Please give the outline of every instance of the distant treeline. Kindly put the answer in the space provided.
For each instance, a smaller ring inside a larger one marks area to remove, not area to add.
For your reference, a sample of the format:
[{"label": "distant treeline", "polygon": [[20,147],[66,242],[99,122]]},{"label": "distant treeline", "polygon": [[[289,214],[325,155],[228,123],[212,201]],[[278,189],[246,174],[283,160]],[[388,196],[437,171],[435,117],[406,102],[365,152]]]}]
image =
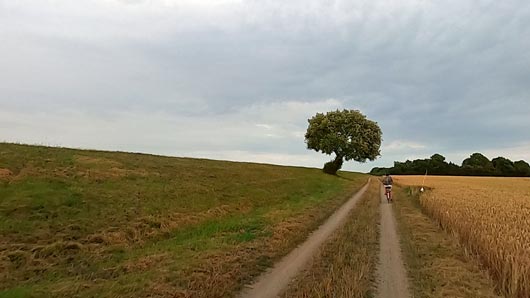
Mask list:
[{"label": "distant treeline", "polygon": [[432,155],[429,159],[417,159],[412,161],[408,160],[404,162],[394,162],[394,166],[390,168],[381,168],[377,167],[372,169],[370,174],[377,175],[382,175],[386,173],[393,175],[423,175],[427,171],[429,175],[482,176],[495,176],[518,177],[530,177],[530,166],[526,161],[522,160],[514,162],[504,157],[498,157],[490,160],[481,153],[473,153],[470,157],[465,159],[460,166],[451,162],[447,163],[444,156],[437,154]]}]

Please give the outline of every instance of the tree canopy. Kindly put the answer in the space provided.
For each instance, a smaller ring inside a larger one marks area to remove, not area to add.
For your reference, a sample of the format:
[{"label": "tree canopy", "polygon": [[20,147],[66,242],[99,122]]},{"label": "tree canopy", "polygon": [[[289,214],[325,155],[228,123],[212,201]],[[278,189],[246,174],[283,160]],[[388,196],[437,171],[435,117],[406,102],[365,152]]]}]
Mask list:
[{"label": "tree canopy", "polygon": [[326,114],[318,113],[310,119],[308,119],[309,125],[305,136],[305,140],[308,148],[328,155],[335,154],[335,159],[327,163],[324,167],[325,173],[334,174],[341,168],[344,161],[355,160],[353,161],[364,162],[367,160],[375,160],[380,154],[380,149],[382,133],[377,123],[368,119],[359,110],[347,110],[327,112]]},{"label": "tree canopy", "polygon": [[510,176],[530,177],[530,165],[526,162],[522,160],[514,162],[504,157],[497,157],[490,161],[487,157],[480,153],[473,153],[462,162],[462,167],[452,163],[447,163],[444,156],[437,154],[432,155],[429,159],[417,159],[412,161],[408,160],[404,162],[394,162],[394,166],[390,168],[373,168],[370,173],[376,175],[381,175],[387,173],[397,175],[423,175],[426,171],[431,175],[450,175],[473,176]]}]

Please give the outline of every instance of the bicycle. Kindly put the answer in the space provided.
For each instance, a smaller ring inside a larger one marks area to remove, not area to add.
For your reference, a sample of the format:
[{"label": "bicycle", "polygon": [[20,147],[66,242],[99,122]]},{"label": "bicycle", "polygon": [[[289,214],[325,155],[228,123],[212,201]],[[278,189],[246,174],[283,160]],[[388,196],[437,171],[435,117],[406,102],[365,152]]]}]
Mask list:
[{"label": "bicycle", "polygon": [[387,199],[387,203],[389,203],[393,202],[392,191],[392,185],[386,185],[384,186],[385,188],[385,196]]}]

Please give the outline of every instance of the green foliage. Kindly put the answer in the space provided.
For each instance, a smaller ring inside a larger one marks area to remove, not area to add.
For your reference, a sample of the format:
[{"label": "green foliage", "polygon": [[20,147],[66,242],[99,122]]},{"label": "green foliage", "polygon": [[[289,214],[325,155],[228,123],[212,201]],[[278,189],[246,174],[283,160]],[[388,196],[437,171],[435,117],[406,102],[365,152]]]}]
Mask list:
[{"label": "green foliage", "polygon": [[515,175],[518,176],[530,176],[530,165],[526,162],[522,160],[514,162]]},{"label": "green foliage", "polygon": [[515,170],[514,163],[510,160],[506,158],[502,157],[497,157],[492,160],[492,164],[495,170],[495,174],[499,176],[511,176],[515,175]]},{"label": "green foliage", "polygon": [[464,160],[462,164],[462,170],[469,175],[486,176],[493,175],[495,170],[493,165],[491,161],[486,157],[480,153],[473,153],[470,157]]},{"label": "green foliage", "polygon": [[335,160],[330,162],[325,165],[324,169],[325,173],[334,174],[341,168],[343,160],[354,160],[360,162],[364,162],[367,160],[375,160],[380,154],[381,137],[382,133],[377,123],[366,118],[363,114],[356,110],[338,110],[325,113],[317,113],[315,116],[308,120],[309,124],[305,137],[307,148],[329,155],[335,154]]},{"label": "green foliage", "polygon": [[374,167],[370,172],[371,175],[380,176],[385,175],[387,173],[387,169],[383,167]]},{"label": "green foliage", "polygon": [[520,176],[525,177],[530,176],[530,165],[524,161],[513,162],[507,158],[501,157],[494,158],[491,162],[487,157],[479,153],[474,153],[463,161],[462,166],[459,166],[453,163],[447,163],[444,156],[437,154],[432,155],[429,159],[417,159],[412,161],[408,160],[404,162],[394,162],[394,166],[390,168],[383,168],[377,167],[372,169],[370,174],[379,176],[387,173],[397,175],[423,175],[426,171],[431,175],[450,175],[473,176]]},{"label": "green foliage", "polygon": [[463,161],[462,166],[479,167],[488,167],[491,165],[491,161],[481,153],[472,153],[471,156]]},{"label": "green foliage", "polygon": [[434,154],[428,159],[417,159],[412,161],[408,160],[404,162],[394,162],[394,167],[390,168],[374,168],[371,172],[371,174],[376,175],[381,175],[387,173],[391,174],[404,175],[416,175],[425,174],[426,170],[429,174],[436,175],[454,175],[458,174],[459,167],[452,163],[448,163],[445,161],[445,157],[439,154]]},{"label": "green foliage", "polygon": [[444,163],[446,158],[443,156],[437,153],[431,156],[431,161],[435,162],[436,163]]}]

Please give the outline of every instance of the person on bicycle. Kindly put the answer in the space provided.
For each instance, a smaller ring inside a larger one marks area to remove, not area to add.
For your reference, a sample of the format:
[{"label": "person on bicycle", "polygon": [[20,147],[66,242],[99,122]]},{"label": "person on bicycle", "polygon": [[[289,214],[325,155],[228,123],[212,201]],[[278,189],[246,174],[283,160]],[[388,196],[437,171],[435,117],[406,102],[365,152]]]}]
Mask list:
[{"label": "person on bicycle", "polygon": [[385,190],[389,195],[389,200],[392,200],[392,196],[391,189],[392,191],[393,180],[391,176],[390,176],[387,172],[382,180],[382,182],[385,188]]}]

